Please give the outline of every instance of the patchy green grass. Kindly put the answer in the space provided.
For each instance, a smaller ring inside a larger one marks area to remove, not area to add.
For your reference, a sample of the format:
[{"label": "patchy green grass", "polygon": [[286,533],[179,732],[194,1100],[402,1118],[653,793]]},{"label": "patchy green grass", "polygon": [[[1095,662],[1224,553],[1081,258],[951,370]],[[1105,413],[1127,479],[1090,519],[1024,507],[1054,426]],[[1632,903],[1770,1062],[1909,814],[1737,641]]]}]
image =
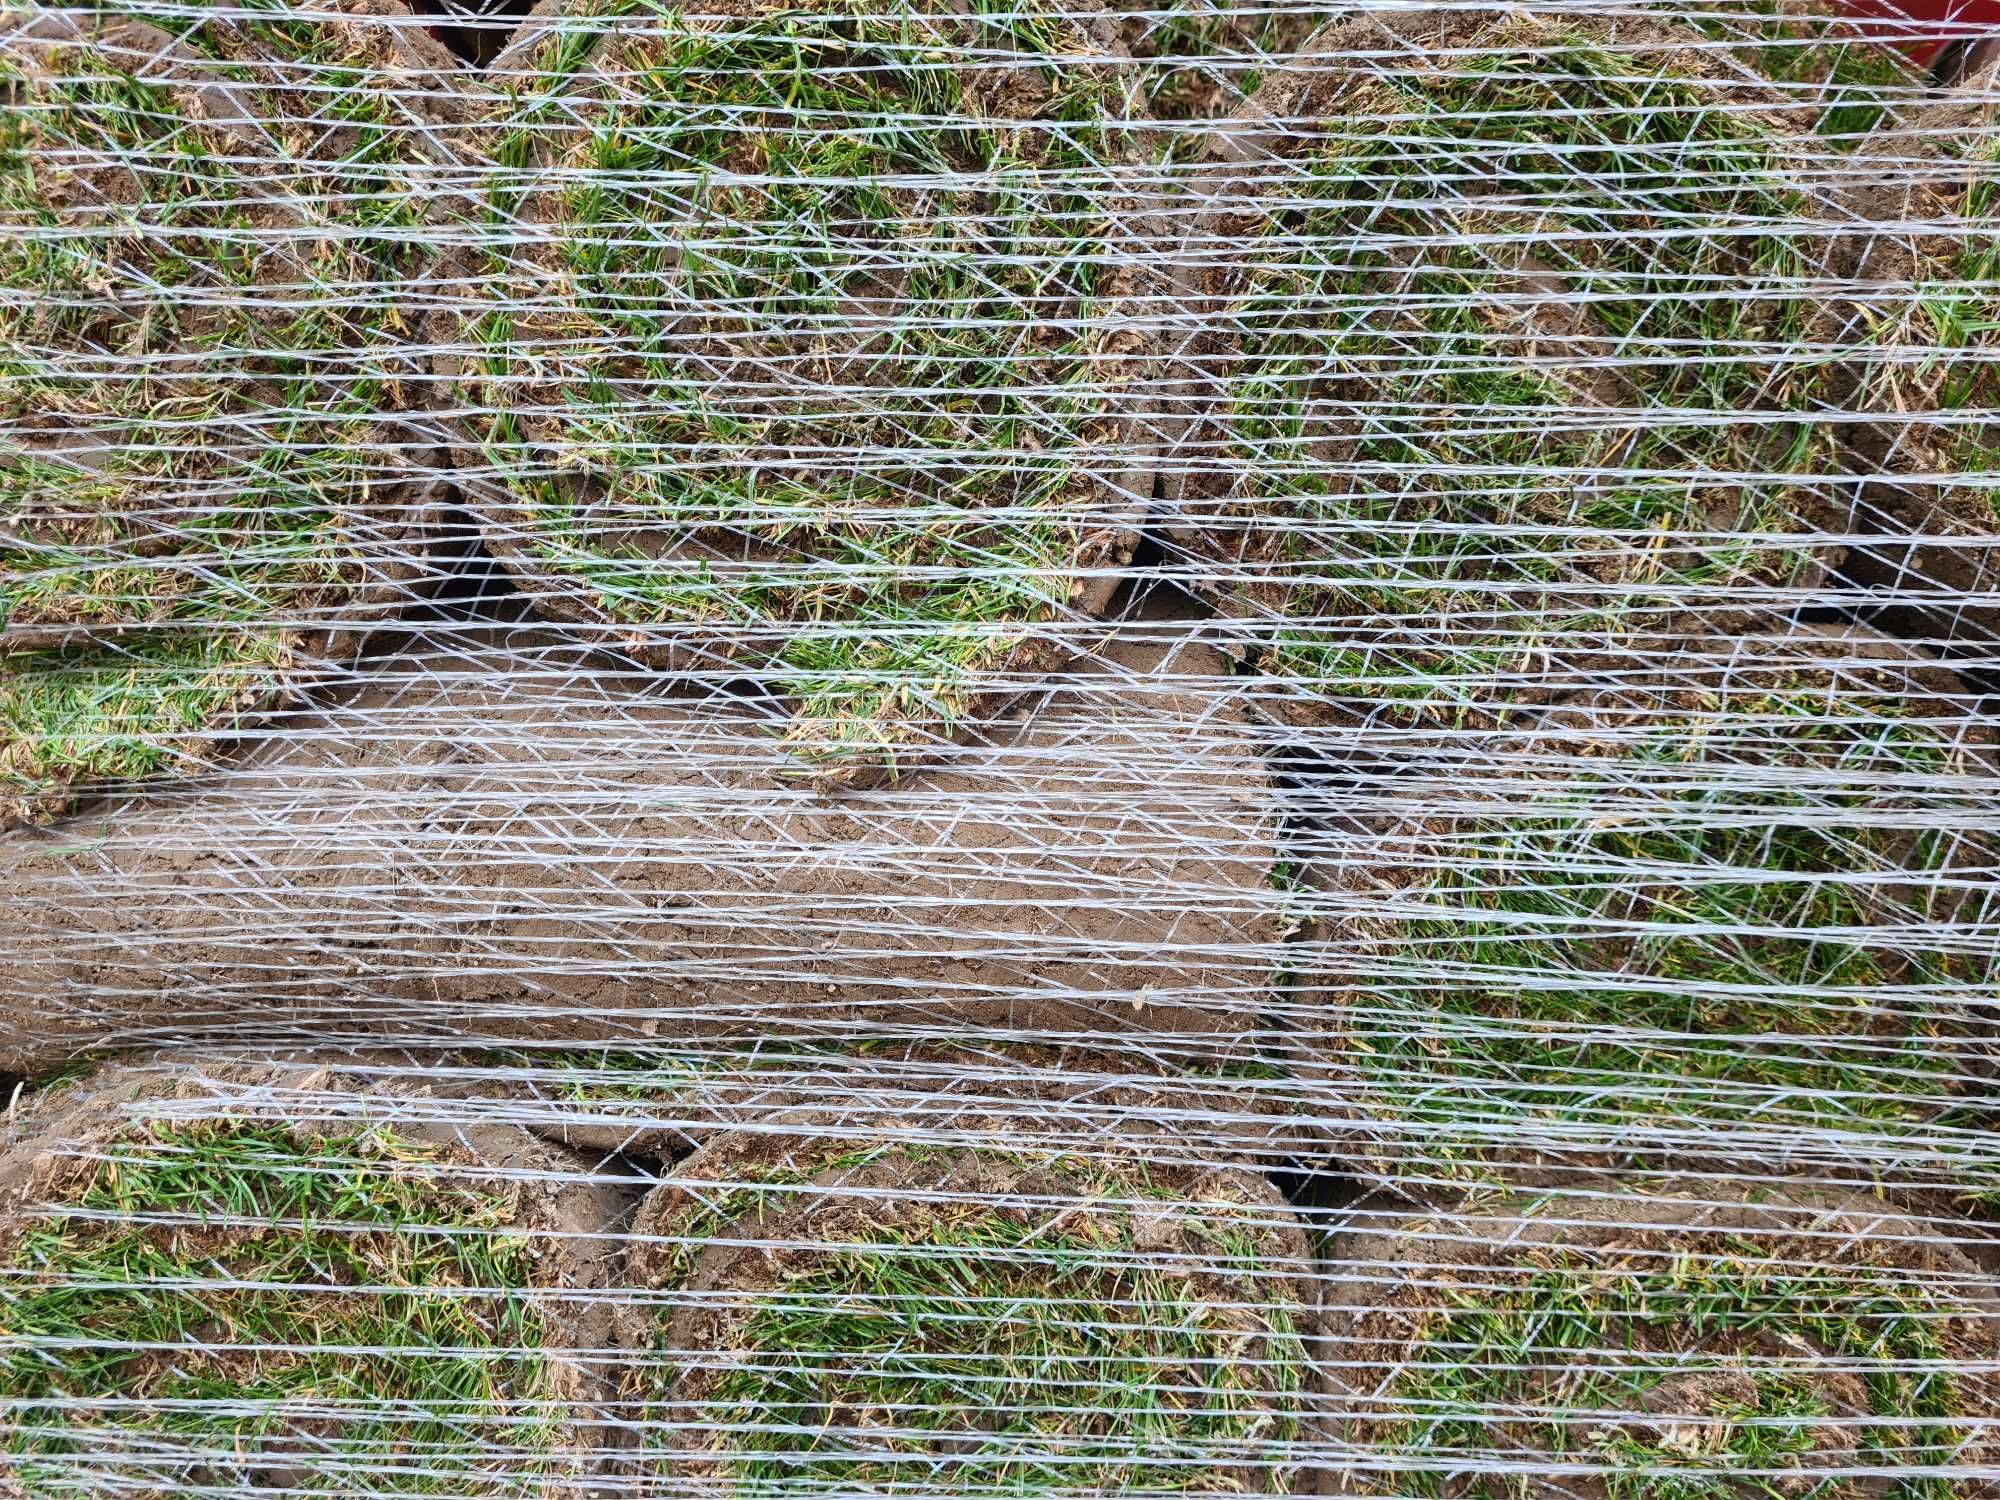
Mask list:
[{"label": "patchy green grass", "polygon": [[[944,1484],[955,1492],[1022,1494],[1216,1492],[1248,1487],[1286,1492],[1295,1469],[1286,1447],[1300,1435],[1306,1362],[1298,1319],[1266,1272],[1281,1273],[1266,1235],[1215,1210],[1174,1215],[1170,1230],[1149,1210],[1108,1200],[1177,1202],[1181,1189],[1131,1162],[1117,1167],[1068,1157],[827,1143],[722,1167],[728,1191],[691,1188],[655,1232],[711,1245],[745,1232],[828,1237],[829,1243],[778,1252],[779,1276],[758,1257],[740,1258],[725,1282],[742,1299],[718,1334],[732,1355],[723,1366],[687,1372],[646,1419],[691,1425],[649,1434],[642,1458],[658,1465],[691,1444],[678,1473],[721,1482],[734,1494],[767,1495]],[[899,1181],[922,1193],[967,1163],[1084,1205],[1061,1219],[946,1196],[860,1224],[810,1183]],[[652,1284],[674,1286],[693,1272],[700,1248],[678,1244],[659,1251]],[[1160,1251],[1165,1236],[1203,1269],[1171,1265]],[[657,1371],[634,1369],[637,1400]]]},{"label": "patchy green grass", "polygon": [[115,645],[0,655],[0,819],[27,817],[44,808],[51,791],[77,782],[130,780],[198,766],[214,737],[227,737],[274,698],[286,659],[283,633],[268,631],[210,632],[134,637]]},{"label": "patchy green grass", "polygon": [[6,1230],[0,1296],[0,1398],[11,1410],[6,1442],[11,1470],[32,1494],[67,1493],[80,1482],[296,1489],[309,1494],[515,1495],[556,1471],[555,1447],[565,1403],[541,1350],[548,1330],[526,1291],[537,1281],[531,1244],[517,1232],[519,1191],[468,1187],[433,1150],[375,1130],[304,1140],[283,1128],[219,1122],[145,1128],[114,1142],[100,1160],[63,1163],[55,1208]]},{"label": "patchy green grass", "polygon": [[[164,740],[185,731],[194,753],[251,700],[272,698],[308,621],[336,618],[365,573],[356,517],[395,500],[394,459],[373,448],[381,415],[405,402],[389,351],[408,331],[402,312],[367,290],[409,279],[423,212],[406,141],[369,60],[345,56],[322,23],[189,20],[186,44],[231,67],[271,124],[268,160],[244,165],[253,147],[187,111],[187,97],[86,37],[0,61],[0,82],[21,101],[0,126],[0,218],[22,231],[0,241],[3,414],[36,438],[0,462],[0,617],[15,644],[0,753],[8,790],[27,809],[60,810],[72,782],[149,774],[183,761]],[[274,86],[259,64],[271,59],[333,92]],[[310,220],[293,226],[258,195],[275,187]],[[101,725],[75,718],[94,703],[108,710]]]},{"label": "patchy green grass", "polygon": [[[1112,429],[1092,388],[1114,210],[1095,179],[1118,154],[1116,95],[1104,70],[1063,63],[1090,50],[1080,31],[1050,15],[982,4],[968,20],[938,21],[927,6],[826,0],[703,24],[671,5],[622,0],[599,13],[638,25],[621,41],[571,37],[547,44],[495,155],[504,163],[543,164],[553,130],[570,184],[527,199],[507,180],[494,193],[499,218],[525,213],[561,231],[547,262],[496,261],[496,283],[555,309],[501,308],[478,326],[489,405],[550,409],[532,421],[496,417],[481,437],[512,493],[533,565],[586,583],[593,612],[620,626],[780,627],[779,685],[800,700],[799,747],[834,765],[890,750],[903,720],[951,729],[978,684],[1076,597],[1078,561],[1103,561],[1102,513],[1119,500],[1095,474]],[[1025,127],[994,119],[958,67],[969,47],[1018,52]],[[630,70],[616,103],[586,109],[589,129],[563,132],[550,100],[589,91],[593,69]]]},{"label": "patchy green grass", "polygon": [[[1897,451],[1888,466],[1891,475],[1940,476],[1942,483],[1911,482],[1932,495],[1928,507],[1904,518],[1917,530],[1989,537],[2000,531],[2000,435],[1991,416],[2000,403],[2000,169],[2000,127],[1959,125],[1960,134],[1924,135],[1927,117],[1916,111],[1910,131],[1889,137],[1897,158],[1933,152],[1949,173],[1944,186],[1915,200],[1907,214],[1927,227],[1909,236],[1909,257],[1872,268],[1881,283],[1860,301],[1861,348],[1853,358],[1859,377],[1855,409],[1871,414]],[[1981,549],[1968,554],[1974,571],[1991,554]]]},{"label": "patchy green grass", "polygon": [[1835,150],[1854,150],[1899,103],[1929,87],[1928,81],[1893,47],[1869,40],[1825,7],[1793,0],[1751,0],[1722,14],[1691,14],[1682,9],[1671,12],[1679,23],[1696,25],[1707,38],[1728,44],[1730,54],[1778,86],[1778,95],[1806,117],[1805,126]]},{"label": "patchy green grass", "polygon": [[[1231,227],[1252,247],[1228,283],[1226,474],[1193,492],[1188,523],[1208,530],[1194,547],[1257,576],[1222,586],[1233,609],[1274,616],[1271,666],[1320,692],[1421,718],[1455,714],[1458,683],[1504,675],[1540,647],[1583,633],[1612,636],[1708,587],[1798,581],[1812,564],[1808,548],[1769,539],[1818,528],[1815,486],[1792,478],[1831,473],[1832,448],[1807,415],[1820,385],[1816,356],[1773,355],[1805,333],[1814,305],[1783,287],[1808,270],[1804,247],[1777,227],[1806,215],[1782,142],[1694,79],[1648,74],[1640,58],[1608,53],[1583,34],[1512,22],[1481,37],[1486,52],[1455,70],[1374,80],[1319,101],[1328,130],[1270,180],[1285,202]],[[1384,653],[1351,647],[1327,622],[1366,622],[1405,645]]]},{"label": "patchy green grass", "polygon": [[[1961,1448],[1988,1409],[1979,1388],[1988,1377],[1953,1373],[1954,1362],[1992,1357],[1964,1308],[1917,1274],[1808,1241],[1791,1242],[1788,1264],[1776,1236],[1622,1229],[1610,1243],[1539,1246],[1466,1277],[1422,1278],[1424,1307],[1401,1309],[1371,1326],[1384,1345],[1356,1353],[1395,1367],[1377,1394],[1383,1417],[1354,1424],[1377,1463],[1410,1466],[1367,1487],[1374,1493],[1515,1500],[1532,1482],[1502,1474],[1451,1472],[1486,1455],[1564,1466],[1570,1475],[1536,1483],[1602,1493],[1610,1500],[1838,1500],[1878,1492],[1903,1500],[1949,1500],[1978,1486],[1916,1472],[1981,1461]],[[1813,1468],[1882,1466],[1898,1478],[1813,1479]]]},{"label": "patchy green grass", "polygon": [[[1995,857],[1945,803],[1910,793],[1968,768],[1946,742],[1951,728],[1911,719],[1904,699],[1849,693],[1829,716],[1824,684],[1732,700],[1721,715],[1666,715],[1642,738],[1499,814],[1457,819],[1430,841],[1422,877],[1388,895],[1397,911],[1364,923],[1357,941],[1374,957],[1367,979],[1341,983],[1340,1044],[1382,1118],[1394,1121],[1427,1170],[1479,1180],[1545,1142],[1591,1155],[1626,1137],[1676,1136],[1681,1151],[1728,1150],[1731,1131],[1842,1132],[1890,1171],[1932,1172],[1917,1161],[1898,1168],[1896,1144],[1979,1104],[1969,1052],[1992,1041],[1975,1005],[2000,979],[1978,936],[1951,927],[1983,920],[1976,882]],[[1968,1162],[1967,1190],[2000,1178],[1990,1155]]]},{"label": "patchy green grass", "polygon": [[[1145,112],[1160,120],[1188,121],[1236,113],[1274,65],[1288,59],[1328,17],[1305,8],[1289,10],[1283,5],[1238,5],[1229,0],[1125,0],[1108,8],[1114,13],[1132,12],[1121,28],[1123,44],[1138,61],[1139,92]],[[1206,139],[1199,131],[1169,134],[1169,159],[1180,156]]]},{"label": "patchy green grass", "polygon": [[1818,6],[1799,0],[1751,0],[1724,13],[1696,14],[1681,10],[1671,12],[1678,21],[1698,27],[1707,37],[1728,44],[1729,53],[1778,86],[1782,97],[1810,115],[1808,127],[1836,151],[1853,151],[1889,114],[1897,103],[1926,89],[1929,83],[1894,47],[1869,40],[1842,21],[1832,6]]}]

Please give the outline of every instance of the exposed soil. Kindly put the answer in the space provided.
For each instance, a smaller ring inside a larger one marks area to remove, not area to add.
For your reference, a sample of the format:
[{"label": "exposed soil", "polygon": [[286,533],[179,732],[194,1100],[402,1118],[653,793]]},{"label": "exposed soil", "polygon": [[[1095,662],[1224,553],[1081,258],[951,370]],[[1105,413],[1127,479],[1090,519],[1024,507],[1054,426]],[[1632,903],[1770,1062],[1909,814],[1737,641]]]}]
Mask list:
[{"label": "exposed soil", "polygon": [[562,638],[502,631],[436,637],[387,662],[345,703],[282,725],[238,767],[7,839],[0,860],[0,993],[7,997],[0,1063],[25,1071],[78,1050],[189,1035],[624,1040],[684,1034],[839,1035],[890,1023],[1103,1034],[1165,1033],[1235,1052],[1260,1022],[1280,894],[1269,884],[1278,816],[1253,732],[1229,691],[1226,662],[1179,627],[1157,633],[1164,646],[1113,642],[1063,693],[1033,697],[950,763],[892,788],[825,801],[794,781],[767,710],[753,700],[679,698]]},{"label": "exposed soil", "polygon": [[1855,543],[1848,573],[1883,596],[1887,622],[1900,632],[1971,642],[1988,650],[2000,637],[2000,493],[1992,485],[2000,444],[1990,413],[2000,401],[1993,354],[1996,172],[2000,172],[2000,136],[1993,99],[2000,80],[2000,54],[1987,54],[1973,75],[1923,101],[1906,103],[1881,121],[1856,153],[1843,197],[1865,246],[1855,272],[1859,290],[1840,304],[1844,343],[1851,347],[1841,399],[1868,418],[1852,434],[1861,469],[1871,477],[1862,494],[1860,529],[1878,534]]},{"label": "exposed soil", "polygon": [[1091,1150],[1111,1139],[1155,1162],[1182,1167],[1225,1157],[1285,1164],[1317,1154],[1318,1129],[1295,1115],[1296,1093],[1276,1066],[1213,1070],[1145,1056],[1145,1040],[1134,1038],[1129,1052],[1098,1043],[1068,1047],[1035,1043],[886,1041],[814,1048],[760,1047],[738,1051],[710,1048],[685,1056],[661,1048],[605,1056],[532,1054],[478,1090],[483,1096],[506,1099],[513,1118],[583,1153],[674,1163],[721,1132],[752,1128],[772,1138],[802,1139],[839,1130],[887,1143],[1000,1146],[1026,1128],[1052,1149]]},{"label": "exposed soil", "polygon": [[460,60],[475,68],[488,68],[508,45],[516,25],[533,9],[533,0],[419,0],[414,8],[418,14],[439,17],[439,23],[429,28],[430,33]]}]

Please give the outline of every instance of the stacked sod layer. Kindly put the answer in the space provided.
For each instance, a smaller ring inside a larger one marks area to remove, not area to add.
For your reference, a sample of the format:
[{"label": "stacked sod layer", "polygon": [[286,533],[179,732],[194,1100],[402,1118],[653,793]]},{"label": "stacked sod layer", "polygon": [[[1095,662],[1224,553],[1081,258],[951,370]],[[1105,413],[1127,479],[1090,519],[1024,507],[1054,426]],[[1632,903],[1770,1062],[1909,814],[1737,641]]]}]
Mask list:
[{"label": "stacked sod layer", "polygon": [[2000,135],[1992,100],[1998,74],[1990,68],[1955,92],[1902,103],[1879,122],[1852,162],[1848,207],[1867,228],[1855,275],[1857,291],[1841,304],[1844,369],[1852,384],[1841,397],[1863,419],[1845,428],[1870,481],[1863,493],[1863,526],[1880,534],[1857,544],[1853,571],[1858,580],[1889,588],[1904,620],[1928,632],[1992,641],[2000,638],[2000,434],[1993,419],[2000,400],[1995,330],[2000,327]]},{"label": "stacked sod layer", "polygon": [[1522,677],[1544,649],[1586,640],[1617,645],[1680,629],[1691,614],[1717,625],[1748,591],[1811,585],[1839,551],[1826,534],[1845,528],[1831,442],[1809,416],[1818,391],[1813,270],[1835,241],[1806,191],[1785,96],[1741,77],[1703,36],[1645,20],[1547,22],[1483,12],[1420,13],[1336,24],[1257,95],[1268,122],[1221,140],[1204,192],[1213,206],[1183,256],[1207,331],[1195,352],[1207,389],[1172,462],[1177,495],[1170,526],[1200,588],[1233,614],[1267,622],[1270,669],[1300,686],[1276,705],[1284,717],[1313,723],[1354,703],[1415,723],[1468,715],[1481,686]]},{"label": "stacked sod layer", "polygon": [[10,1413],[0,1463],[31,1495],[101,1490],[492,1495],[561,1494],[605,1437],[592,1421],[593,1377],[567,1352],[602,1347],[604,1315],[577,1301],[580,1290],[602,1284],[598,1244],[570,1236],[608,1228],[615,1206],[607,1193],[566,1180],[577,1168],[518,1129],[367,1125],[369,1106],[325,1069],[190,1063],[113,1068],[47,1095],[0,1164],[0,1400]]},{"label": "stacked sod layer", "polygon": [[1165,1033],[1232,1055],[1257,1047],[1284,894],[1273,885],[1280,811],[1254,728],[1232,697],[1226,662],[1184,632],[1166,644],[1113,640],[980,743],[899,786],[828,800],[799,785],[762,705],[661,695],[651,676],[560,637],[498,629],[440,634],[370,666],[339,705],[298,719],[200,795],[117,803],[110,814],[0,840],[0,1066],[26,1072],[90,1046],[186,1036],[371,1037],[618,1044],[694,1034],[772,1038],[851,1033],[857,1023],[1128,1036]]},{"label": "stacked sod layer", "polygon": [[511,103],[494,139],[493,251],[461,331],[470,467],[488,542],[552,615],[595,625],[652,667],[762,663],[799,710],[792,740],[813,766],[850,782],[879,777],[923,740],[954,734],[1019,689],[1019,678],[1063,659],[1047,629],[1106,603],[1152,489],[1135,410],[1148,339],[1134,330],[1136,201],[1113,171],[1125,155],[1121,82],[1084,29],[1052,10],[979,18],[909,2],[735,0],[717,7],[616,0],[544,8],[495,67]]},{"label": "stacked sod layer", "polygon": [[1327,925],[1314,957],[1324,977],[1325,1066],[1357,1110],[1360,1154],[1375,1173],[1400,1184],[1570,1173],[1607,1160],[1648,1165],[1693,1159],[1776,1166],[1804,1163],[1842,1175],[1992,1194],[2000,1172],[1978,1117],[1992,1084],[1994,871],[1993,745],[1957,679],[1876,636],[1833,632],[1744,640],[1738,661],[1688,659],[1676,675],[1580,688],[1543,722],[1501,743],[1499,773],[1447,800],[1427,781],[1371,835],[1333,838],[1323,854]]},{"label": "stacked sod layer", "polygon": [[428,461],[393,420],[422,396],[413,357],[395,346],[412,330],[411,285],[423,272],[417,230],[450,114],[447,55],[424,47],[399,8],[368,0],[347,16],[288,21],[260,7],[185,21],[178,37],[115,14],[37,13],[8,21],[0,79],[9,96],[0,124],[0,339],[9,349],[0,464],[0,821],[60,811],[86,783],[144,777],[190,767],[323,660],[350,652],[367,624],[395,608],[424,577]]},{"label": "stacked sod layer", "polygon": [[1955,1246],[1871,1200],[1776,1193],[1741,1200],[1713,1182],[1636,1200],[1617,1182],[1599,1182],[1578,1198],[1499,1200],[1464,1213],[1364,1211],[1330,1245],[1325,1320],[1332,1350],[1329,1436],[1343,1457],[1341,1493],[1441,1497],[1589,1496],[1612,1500],[1733,1500],[1737,1497],[1985,1496],[1995,1457],[2000,1305],[1991,1283]]},{"label": "stacked sod layer", "polygon": [[1323,1144],[1316,1127],[1303,1119],[1299,1091],[1279,1066],[1252,1058],[1214,1065],[1161,1058],[1143,1036],[1123,1044],[1100,1040],[1086,1047],[980,1039],[954,1042],[893,1039],[808,1045],[761,1042],[755,1046],[510,1052],[483,1064],[480,1092],[511,1100],[521,1123],[579,1151],[672,1161],[717,1134],[742,1128],[797,1137],[845,1135],[884,1144],[1003,1148],[1025,1129],[1047,1150],[1087,1150],[1109,1133],[1149,1161],[1189,1165],[1225,1157],[1290,1162],[1312,1154]]},{"label": "stacked sod layer", "polygon": [[734,1493],[911,1492],[1030,1495],[1244,1491],[1285,1494],[1300,1486],[1314,1381],[1305,1352],[1315,1321],[1306,1237],[1285,1202],[1261,1179],[1232,1167],[1152,1167],[1116,1147],[1091,1157],[1038,1151],[1025,1131],[1005,1150],[725,1135],[682,1163],[640,1209],[631,1252],[626,1399],[640,1430],[630,1461],[654,1486]]}]

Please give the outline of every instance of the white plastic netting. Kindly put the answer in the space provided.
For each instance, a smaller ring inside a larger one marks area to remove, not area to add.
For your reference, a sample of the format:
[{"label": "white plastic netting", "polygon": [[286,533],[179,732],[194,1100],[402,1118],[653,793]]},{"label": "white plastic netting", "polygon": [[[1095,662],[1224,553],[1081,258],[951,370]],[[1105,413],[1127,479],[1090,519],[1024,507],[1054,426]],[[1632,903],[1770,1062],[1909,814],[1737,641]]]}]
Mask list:
[{"label": "white plastic netting", "polygon": [[0,9],[0,1425],[0,1495],[1003,1496],[1331,1493],[1503,1500],[1933,1500],[2000,1496],[2000,561],[1996,56],[1979,21],[1748,3],[1618,8],[918,0],[548,0],[531,11],[384,0],[57,6]]}]

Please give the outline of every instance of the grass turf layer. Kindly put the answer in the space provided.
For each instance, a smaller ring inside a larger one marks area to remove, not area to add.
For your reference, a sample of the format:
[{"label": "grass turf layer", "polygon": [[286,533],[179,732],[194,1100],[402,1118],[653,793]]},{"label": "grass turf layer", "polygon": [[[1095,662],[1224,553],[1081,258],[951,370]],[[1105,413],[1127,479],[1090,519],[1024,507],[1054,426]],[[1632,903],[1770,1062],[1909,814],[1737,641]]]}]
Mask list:
[{"label": "grass turf layer", "polygon": [[0,1228],[0,1402],[8,1407],[7,1465],[31,1495],[116,1484],[152,1494],[183,1486],[283,1488],[296,1492],[485,1495],[541,1493],[562,1464],[558,1442],[570,1394],[542,1349],[550,1329],[528,1292],[541,1279],[534,1248],[521,1232],[524,1186],[479,1179],[445,1151],[376,1128],[310,1136],[278,1125],[212,1121],[128,1127],[78,1158],[51,1158],[33,1184],[32,1204]]},{"label": "grass turf layer", "polygon": [[1347,1359],[1336,1400],[1353,1414],[1334,1431],[1358,1456],[1350,1493],[1502,1500],[1547,1494],[1601,1500],[1843,1500],[1864,1495],[1926,1500],[1990,1495],[1990,1482],[1953,1475],[1991,1462],[1995,1379],[1989,1367],[2000,1347],[2000,1302],[1965,1257],[1865,1199],[1808,1202],[1772,1196],[1765,1205],[1632,1198],[1615,1185],[1597,1185],[1625,1199],[1504,1200],[1463,1215],[1390,1215],[1378,1229],[1336,1236],[1328,1253],[1344,1274],[1330,1286],[1329,1332]]},{"label": "grass turf layer", "polygon": [[[698,17],[672,4],[626,0],[576,10],[592,25],[521,47],[522,81],[494,151],[501,164],[559,184],[527,195],[502,171],[493,212],[537,225],[548,239],[495,256],[493,306],[474,313],[473,405],[496,412],[476,435],[508,498],[487,512],[496,547],[564,614],[604,625],[654,665],[729,654],[773,662],[778,685],[798,702],[796,746],[831,773],[879,763],[908,739],[954,730],[977,706],[982,678],[1054,659],[1036,630],[1105,592],[1088,574],[1124,560],[1137,498],[1123,489],[1129,419],[1111,409],[1139,337],[1110,325],[1132,273],[1113,264],[1130,207],[1106,191],[1106,167],[1122,158],[1119,92],[1082,27],[1032,8],[944,17],[913,3],[732,4]],[[990,52],[1016,65],[963,66]]]},{"label": "grass turf layer", "polygon": [[1557,769],[1508,777],[1492,812],[1436,817],[1393,841],[1357,919],[1335,938],[1330,1045],[1385,1138],[1384,1168],[1479,1181],[1527,1161],[1587,1161],[1627,1153],[1646,1161],[1698,1153],[1759,1160],[1828,1149],[1887,1176],[1991,1195],[2000,1185],[2000,1162],[1974,1146],[1957,1172],[1925,1158],[1939,1125],[1973,1124],[1992,1071],[1996,1038],[1981,1008],[2000,976],[1990,949],[1995,849],[1975,786],[1990,765],[1990,748],[1932,695],[1955,685],[1940,672],[1879,667],[1845,676],[1808,668],[1767,671],[1728,688],[1605,692],[1532,748]]},{"label": "grass turf layer", "polygon": [[[645,1419],[637,1463],[682,1482],[717,1483],[736,1495],[818,1493],[829,1487],[895,1494],[943,1486],[956,1493],[1288,1492],[1296,1480],[1308,1370],[1304,1241],[1275,1192],[1240,1171],[1171,1169],[1042,1153],[824,1141],[782,1142],[724,1136],[684,1163],[641,1211],[633,1273],[644,1286],[688,1293],[632,1332],[634,1346],[655,1348],[659,1363],[635,1365],[626,1391]],[[687,1363],[674,1350],[725,1349],[726,1359]]]},{"label": "grass turf layer", "polygon": [[[1176,535],[1226,609],[1270,622],[1270,667],[1301,685],[1280,711],[1308,719],[1344,699],[1411,721],[1464,714],[1464,683],[1501,676],[1540,649],[1580,638],[1613,641],[1743,587],[1810,583],[1830,553],[1812,537],[1837,523],[1836,449],[1811,413],[1821,394],[1815,299],[1802,285],[1827,243],[1801,188],[1777,98],[1748,83],[1722,84],[1698,34],[1626,22],[1614,50],[1601,28],[1472,14],[1334,27],[1314,42],[1311,65],[1274,77],[1259,99],[1276,116],[1321,121],[1316,131],[1234,141],[1215,179],[1226,201],[1207,225],[1219,265],[1195,291],[1212,300],[1214,328],[1205,353],[1222,411],[1196,434],[1194,471],[1180,487]],[[1369,64],[1390,30],[1436,65]]]},{"label": "grass turf layer", "polygon": [[196,757],[251,705],[275,699],[302,650],[341,644],[337,626],[380,615],[418,569],[393,555],[416,541],[413,463],[392,450],[383,415],[409,403],[406,311],[388,294],[416,277],[426,181],[403,98],[387,81],[384,34],[339,20],[284,21],[280,6],[251,5],[247,14],[183,20],[178,39],[110,10],[75,20],[44,14],[20,23],[0,64],[0,220],[17,231],[0,240],[0,371],[7,378],[0,416],[13,441],[0,467],[0,642],[6,675],[0,794],[16,814],[61,810],[76,781],[145,776]]},{"label": "grass turf layer", "polygon": [[92,648],[19,652],[5,658],[0,680],[0,821],[49,812],[53,787],[141,778],[199,765],[217,739],[230,736],[277,697],[286,670],[286,643],[281,632],[250,630],[234,635],[206,631],[138,639]]}]

